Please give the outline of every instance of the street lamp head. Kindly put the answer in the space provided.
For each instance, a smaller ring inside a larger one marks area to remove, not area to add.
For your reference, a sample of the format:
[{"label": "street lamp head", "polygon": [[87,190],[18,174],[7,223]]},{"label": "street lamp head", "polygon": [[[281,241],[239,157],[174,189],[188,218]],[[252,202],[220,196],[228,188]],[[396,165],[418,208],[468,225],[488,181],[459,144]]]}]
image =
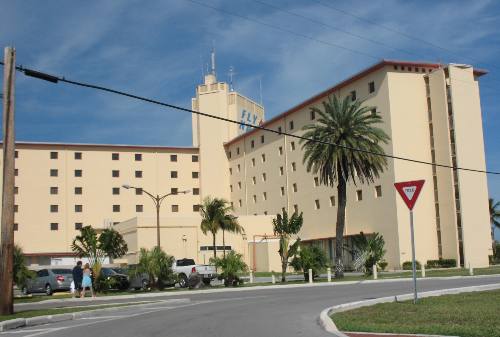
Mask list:
[{"label": "street lamp head", "polygon": [[131,186],[127,184],[123,184],[122,187],[126,189],[130,189],[131,187]]},{"label": "street lamp head", "polygon": [[191,190],[189,189],[187,190],[185,190],[178,193],[187,194],[191,192]]}]

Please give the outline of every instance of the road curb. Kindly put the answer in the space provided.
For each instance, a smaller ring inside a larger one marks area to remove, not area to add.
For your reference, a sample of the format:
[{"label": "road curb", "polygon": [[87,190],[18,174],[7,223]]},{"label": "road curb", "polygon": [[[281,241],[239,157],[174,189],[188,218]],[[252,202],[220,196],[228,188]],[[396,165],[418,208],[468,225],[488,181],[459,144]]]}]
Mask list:
[{"label": "road curb", "polygon": [[[80,303],[85,301],[92,302],[104,301],[122,299],[153,298],[158,297],[181,296],[188,295],[206,294],[222,292],[236,292],[258,290],[267,290],[293,288],[300,288],[330,286],[336,286],[360,284],[386,283],[412,281],[412,278],[397,278],[393,279],[366,280],[358,281],[321,282],[311,283],[267,285],[231,288],[206,289],[190,290],[185,290],[170,292],[161,292],[137,294],[125,295],[105,296],[94,298],[77,299]],[[461,276],[419,278],[418,281],[437,280],[464,279],[487,278],[498,278],[500,274],[493,274],[491,275]],[[67,298],[65,299],[55,299],[42,301],[33,303],[31,302],[15,304],[15,307],[32,306],[38,303],[42,304],[62,303],[76,300],[71,298]]]},{"label": "road curb", "polygon": [[129,306],[140,307],[150,305],[158,302],[179,303],[190,302],[190,299],[179,298],[181,299],[175,299],[159,301],[155,301],[139,304],[127,303],[127,305],[120,305],[113,307],[97,309],[93,309],[71,313],[67,313],[51,315],[37,316],[29,318],[19,318],[0,322],[0,332],[17,329],[17,328],[37,326],[40,325],[73,320],[92,316],[93,314],[112,311]]},{"label": "road curb", "polygon": [[[341,332],[330,317],[332,314],[345,311],[376,304],[409,300],[413,299],[413,293],[384,297],[373,299],[346,303],[326,308],[321,312],[318,320],[321,327],[326,331],[337,337],[349,337]],[[419,293],[419,298],[433,297],[436,296],[456,294],[467,292],[471,292],[493,290],[500,289],[500,284],[487,284],[489,285],[484,285],[463,287],[437,290],[422,292]]]}]

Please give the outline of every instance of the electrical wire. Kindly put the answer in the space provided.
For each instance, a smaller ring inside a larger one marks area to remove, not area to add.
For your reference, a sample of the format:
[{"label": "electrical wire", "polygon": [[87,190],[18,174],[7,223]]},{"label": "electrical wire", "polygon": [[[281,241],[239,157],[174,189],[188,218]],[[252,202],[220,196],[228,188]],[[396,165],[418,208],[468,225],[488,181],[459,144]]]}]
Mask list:
[{"label": "electrical wire", "polygon": [[[276,130],[262,126],[254,125],[241,121],[234,120],[186,108],[145,97],[106,87],[67,79],[63,77],[52,75],[20,66],[16,66],[16,70],[20,71],[26,75],[55,83],[62,82],[82,87],[103,91],[139,100],[161,106],[219,120],[238,125],[286,136],[300,140],[311,141],[320,144],[337,147],[352,151],[370,154],[387,158],[432,166],[464,171],[496,175],[500,175],[500,172],[474,169],[435,163],[399,156],[392,155],[365,150],[321,140],[313,139],[298,135]],[[5,64],[0,61],[0,64]]]}]

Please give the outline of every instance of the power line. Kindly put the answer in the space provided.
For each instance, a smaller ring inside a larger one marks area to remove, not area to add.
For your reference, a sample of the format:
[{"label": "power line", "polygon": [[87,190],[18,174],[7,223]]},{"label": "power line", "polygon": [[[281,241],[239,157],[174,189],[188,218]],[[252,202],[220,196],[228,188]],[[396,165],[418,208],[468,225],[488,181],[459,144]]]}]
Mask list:
[{"label": "power line", "polygon": [[442,51],[444,51],[455,57],[462,58],[471,61],[475,63],[481,63],[489,66],[498,69],[498,66],[490,63],[485,62],[481,60],[469,57],[464,57],[445,47],[436,44],[430,41],[426,40],[414,35],[408,34],[397,29],[395,29],[364,17],[345,10],[331,5],[320,0],[311,0],[324,7],[352,17],[370,24],[381,28],[393,33],[398,34],[404,37],[413,41],[418,41],[426,44]]},{"label": "power line", "polygon": [[[46,80],[53,83],[62,82],[77,86],[89,88],[111,93],[139,100],[157,105],[195,114],[202,116],[256,129],[301,140],[310,141],[321,144],[343,148],[352,151],[370,154],[387,158],[422,164],[438,167],[449,168],[454,170],[458,170],[496,175],[500,175],[500,172],[473,169],[429,162],[409,158],[370,151],[325,141],[313,139],[276,130],[261,126],[253,125],[242,121],[238,121],[222,117],[211,115],[211,114],[193,110],[141,96],[114,89],[92,84],[77,81],[69,80],[63,77],[52,75],[42,72],[26,68],[22,66],[16,66],[16,70],[21,72],[28,76]],[[4,64],[0,60],[0,64]]]}]

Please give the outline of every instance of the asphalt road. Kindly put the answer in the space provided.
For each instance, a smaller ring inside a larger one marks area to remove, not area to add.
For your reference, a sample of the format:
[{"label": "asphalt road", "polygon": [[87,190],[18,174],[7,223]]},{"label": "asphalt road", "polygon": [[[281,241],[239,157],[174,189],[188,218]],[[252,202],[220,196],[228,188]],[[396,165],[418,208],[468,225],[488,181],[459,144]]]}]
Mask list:
[{"label": "asphalt road", "polygon": [[[260,336],[267,337],[290,336],[332,336],[321,329],[317,321],[319,314],[325,307],[364,299],[412,293],[412,281],[394,281],[389,282],[372,283],[368,282],[348,285],[334,284],[310,287],[255,290],[247,287],[244,291],[203,294],[194,292],[177,296],[162,296],[153,298],[157,302],[137,307],[122,308],[81,319],[1,333],[0,335],[25,337],[44,336],[70,336],[74,337],[103,336],[115,337],[138,336],[181,336],[253,337]],[[500,283],[500,276],[489,277],[446,279],[427,279],[419,281],[419,289],[423,291],[486,284]],[[48,304],[38,303],[28,307],[33,308],[61,306],[61,304]],[[90,302],[68,301],[65,305],[85,305]],[[128,299],[111,302],[143,301],[146,299]],[[100,305],[109,301],[99,301]],[[28,309],[27,305],[21,309]]]}]

